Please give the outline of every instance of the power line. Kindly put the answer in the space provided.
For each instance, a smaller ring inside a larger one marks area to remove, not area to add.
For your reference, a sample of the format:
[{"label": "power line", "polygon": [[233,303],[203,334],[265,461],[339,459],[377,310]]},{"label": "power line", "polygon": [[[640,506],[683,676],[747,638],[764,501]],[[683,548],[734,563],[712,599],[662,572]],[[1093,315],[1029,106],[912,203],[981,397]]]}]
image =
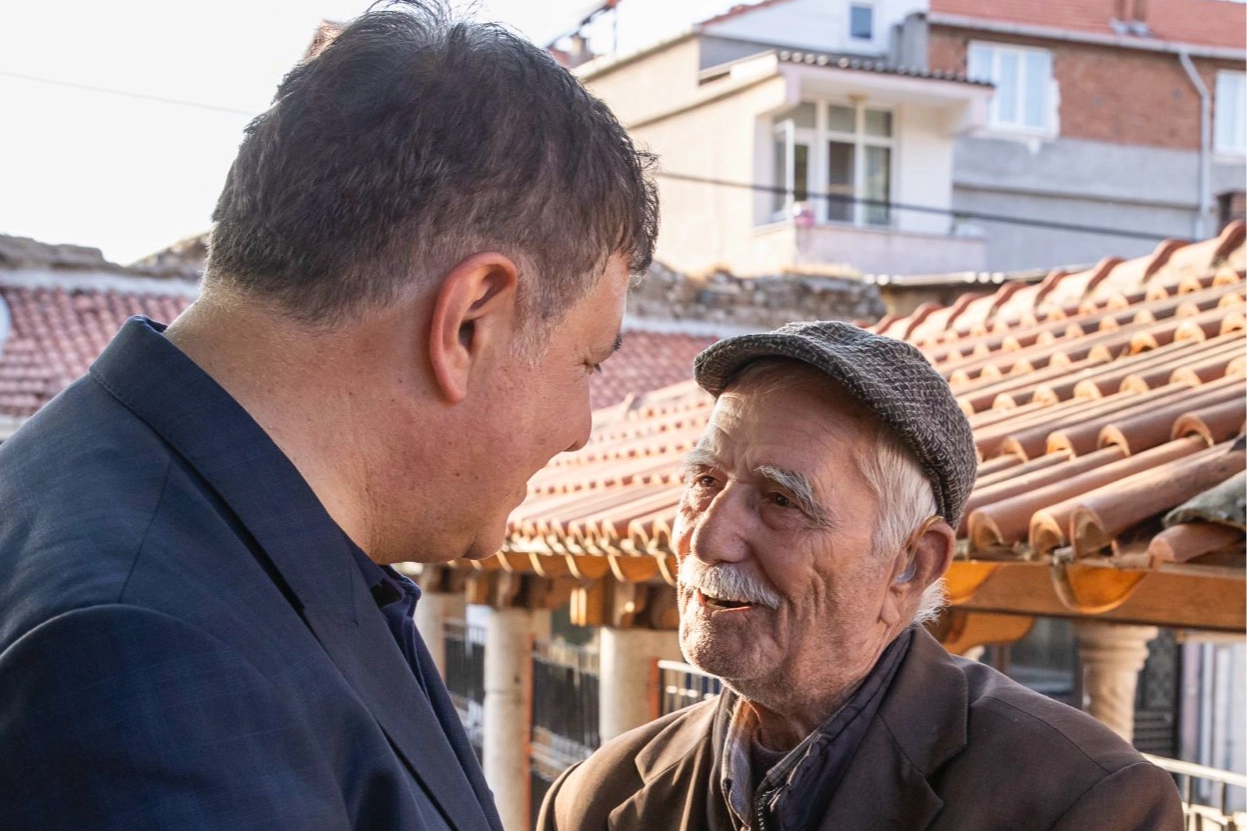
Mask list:
[{"label": "power line", "polygon": [[[1113,236],[1159,242],[1169,239],[1170,235],[1099,226],[1082,225],[1021,217],[887,201],[824,192],[808,194],[812,198],[840,204],[858,204],[946,216],[957,218],[1056,230]],[[190,108],[254,117],[256,113],[233,108],[35,76],[0,69],[0,76],[74,89]],[[656,175],[673,180],[735,188],[784,195],[791,190],[786,187],[733,181],[661,171]]]},{"label": "power line", "polygon": [[[1159,242],[1167,240],[1170,236],[1132,230],[1049,221],[963,210],[894,202],[824,192],[807,194],[810,199],[823,199],[833,203],[848,204],[858,204],[948,216],[961,219],[977,220],[1057,230],[1108,235]],[[659,170],[656,175],[673,180],[737,188],[782,195],[791,192],[791,188],[754,183],[737,182],[663,171]]]},{"label": "power line", "polygon": [[0,69],[0,76],[8,77],[26,81],[134,99],[245,116],[254,117],[257,113],[239,109],[140,93],[35,76]]}]

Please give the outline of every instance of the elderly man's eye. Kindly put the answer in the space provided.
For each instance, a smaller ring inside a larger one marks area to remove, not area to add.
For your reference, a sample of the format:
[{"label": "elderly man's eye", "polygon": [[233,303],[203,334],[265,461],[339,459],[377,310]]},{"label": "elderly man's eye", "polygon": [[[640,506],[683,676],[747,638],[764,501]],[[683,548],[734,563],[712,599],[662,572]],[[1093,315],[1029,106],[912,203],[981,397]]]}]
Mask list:
[{"label": "elderly man's eye", "polygon": [[785,494],[778,492],[772,492],[770,495],[771,502],[778,507],[784,508],[795,507],[795,503]]}]

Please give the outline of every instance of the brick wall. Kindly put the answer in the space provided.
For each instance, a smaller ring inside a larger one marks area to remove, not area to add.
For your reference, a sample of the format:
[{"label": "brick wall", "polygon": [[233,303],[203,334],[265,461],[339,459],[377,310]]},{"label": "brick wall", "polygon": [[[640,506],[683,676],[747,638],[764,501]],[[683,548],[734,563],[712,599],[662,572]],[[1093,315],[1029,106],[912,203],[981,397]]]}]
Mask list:
[{"label": "brick wall", "polygon": [[[1122,144],[1193,150],[1200,148],[1199,98],[1175,54],[1026,38],[932,26],[929,37],[929,61],[932,69],[966,72],[967,45],[973,39],[1049,49],[1053,57],[1053,70],[1060,91],[1060,136]],[[1244,69],[1241,63],[1195,59],[1195,64],[1210,92],[1214,91],[1217,69]]]}]

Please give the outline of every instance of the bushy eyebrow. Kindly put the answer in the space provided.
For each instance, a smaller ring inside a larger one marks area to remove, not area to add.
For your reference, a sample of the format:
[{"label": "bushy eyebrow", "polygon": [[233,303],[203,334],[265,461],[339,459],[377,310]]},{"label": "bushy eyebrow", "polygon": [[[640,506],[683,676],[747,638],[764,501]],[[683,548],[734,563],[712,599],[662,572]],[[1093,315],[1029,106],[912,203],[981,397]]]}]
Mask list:
[{"label": "bushy eyebrow", "polygon": [[[770,465],[761,465],[753,470],[754,475],[776,487],[784,490],[797,505],[800,510],[807,515],[814,524],[821,527],[829,527],[834,524],[833,519],[825,508],[815,498],[813,488],[808,478],[801,473]],[[707,468],[711,468],[717,466],[717,459],[712,450],[706,447],[696,447],[687,454],[683,463],[683,474],[685,479]]]},{"label": "bushy eyebrow", "polygon": [[761,465],[753,470],[756,475],[785,490],[802,511],[817,525],[826,527],[832,524],[831,518],[825,509],[815,498],[812,486],[808,478],[801,473],[769,465]]},{"label": "bushy eyebrow", "polygon": [[682,473],[684,479],[702,469],[715,466],[716,460],[712,451],[708,448],[700,446],[694,448],[686,455],[682,464]]}]

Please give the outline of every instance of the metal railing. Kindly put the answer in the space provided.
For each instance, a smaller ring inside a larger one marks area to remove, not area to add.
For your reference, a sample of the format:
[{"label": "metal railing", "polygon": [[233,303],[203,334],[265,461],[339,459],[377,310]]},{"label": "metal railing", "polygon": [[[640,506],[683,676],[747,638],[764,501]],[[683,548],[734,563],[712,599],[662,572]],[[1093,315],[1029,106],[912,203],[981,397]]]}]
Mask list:
[{"label": "metal railing", "polygon": [[[1144,754],[1150,761],[1173,775],[1181,793],[1186,820],[1185,831],[1242,831],[1247,828],[1247,813],[1231,809],[1233,804],[1243,804],[1242,794],[1247,792],[1247,775],[1230,772],[1193,763]],[[1231,797],[1236,791],[1240,792],[1237,800]]]},{"label": "metal railing", "polygon": [[658,661],[659,689],[658,716],[665,715],[696,703],[718,694],[721,688],[721,681],[716,677],[687,664],[673,661]]},{"label": "metal railing", "polygon": [[568,767],[586,758],[600,745],[599,722],[600,683],[598,655],[594,649],[557,642],[536,641],[532,653],[532,703],[530,792],[532,816],[536,817],[543,798],[551,783]]},{"label": "metal railing", "polygon": [[444,625],[445,661],[445,683],[469,738],[479,759],[482,753],[484,725],[484,671],[485,631],[483,627],[470,625],[460,620],[445,620]]},{"label": "metal railing", "polygon": [[541,753],[560,766],[559,770],[588,756],[600,744],[599,727],[599,679],[598,656],[595,649],[558,642],[537,641],[534,645],[532,656],[533,702],[532,723],[534,759]]}]

